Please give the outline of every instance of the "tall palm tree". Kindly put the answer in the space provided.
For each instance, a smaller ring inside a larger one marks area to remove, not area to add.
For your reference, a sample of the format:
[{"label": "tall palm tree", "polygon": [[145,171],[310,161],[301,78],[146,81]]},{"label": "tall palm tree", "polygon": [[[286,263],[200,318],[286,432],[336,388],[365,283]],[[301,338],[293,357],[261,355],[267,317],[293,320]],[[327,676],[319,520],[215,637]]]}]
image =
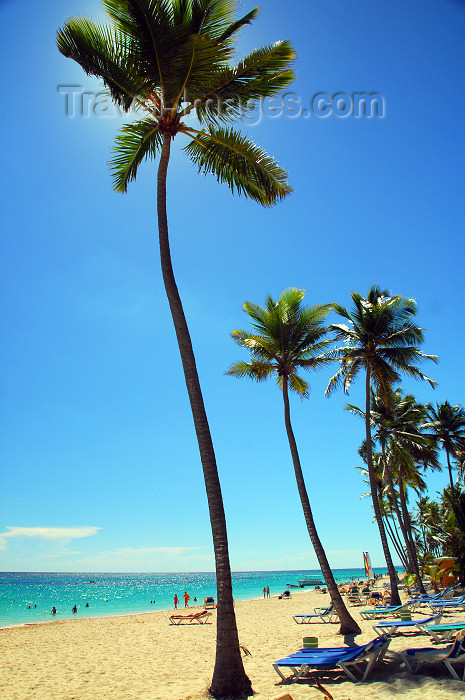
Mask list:
[{"label": "tall palm tree", "polygon": [[[370,417],[371,425],[374,430],[372,437],[381,447],[382,476],[390,491],[391,499],[403,536],[409,562],[408,571],[416,575],[421,593],[424,591],[419,569],[416,549],[412,533],[412,527],[407,506],[407,485],[418,491],[425,491],[426,485],[419,472],[420,467],[439,468],[435,448],[432,440],[421,431],[427,407],[415,401],[414,395],[403,395],[400,389],[391,392],[387,403],[382,395],[371,390],[370,407]],[[346,409],[358,416],[365,418],[365,412],[356,406],[347,404]],[[399,489],[395,490],[394,479]]]},{"label": "tall palm tree", "polygon": [[465,409],[460,405],[452,406],[447,400],[441,404],[436,404],[436,409],[432,404],[428,404],[427,421],[424,426],[424,430],[429,430],[438,443],[446,452],[447,464],[449,475],[451,493],[453,501],[455,501],[455,491],[452,473],[451,456],[457,459],[463,458],[463,453],[465,450]]},{"label": "tall palm tree", "polygon": [[201,173],[214,173],[218,181],[264,205],[271,205],[292,191],[286,180],[287,174],[274,160],[252,142],[228,125],[239,117],[247,102],[278,94],[294,78],[290,66],[294,58],[292,46],[287,40],[257,49],[234,65],[230,64],[238,31],[257,16],[257,7],[238,20],[234,19],[236,4],[233,0],[102,0],[110,21],[109,26],[84,17],[69,19],[58,32],[57,43],[61,54],[75,60],[89,74],[101,78],[116,104],[125,111],[134,110],[139,116],[138,120],[124,126],[116,138],[114,154],[110,162],[116,191],[126,192],[128,183],[135,178],[142,160],[159,158],[157,181],[157,214],[162,274],[175,329],[203,467],[213,539],[218,591],[217,650],[211,692],[215,697],[248,695],[252,692],[241,658],[233,602],[226,524],[216,462],[190,337],[172,266],[166,208],[166,181],[172,141],[176,138],[185,140],[184,150]]},{"label": "tall palm tree", "polygon": [[250,318],[254,332],[233,330],[232,337],[238,345],[247,349],[252,357],[250,362],[240,361],[233,364],[227,371],[228,375],[262,381],[274,376],[283,394],[285,426],[290,447],[298,490],[309,535],[330,595],[339,616],[341,634],[360,634],[360,628],[345,607],[317,532],[302,471],[301,464],[290,416],[289,389],[304,398],[308,397],[309,385],[298,373],[299,369],[316,369],[328,362],[320,356],[327,343],[325,328],[322,324],[330,308],[327,304],[303,308],[302,303],[305,294],[303,290],[292,288],[282,292],[277,302],[268,295],[265,309],[248,301],[242,306]]},{"label": "tall palm tree", "polygon": [[393,385],[400,383],[401,373],[418,379],[427,380],[433,387],[436,383],[421,373],[416,364],[426,359],[437,361],[436,356],[423,354],[418,347],[423,341],[423,330],[412,321],[417,311],[415,301],[389,292],[374,284],[370,289],[366,299],[352,291],[353,307],[350,311],[338,304],[333,304],[333,309],[348,323],[334,324],[329,327],[334,332],[336,340],[345,344],[329,352],[327,356],[339,361],[341,367],[331,379],[326,391],[327,396],[342,383],[345,393],[361,370],[365,370],[365,423],[367,462],[373,505],[387,567],[389,571],[393,604],[401,603],[397,586],[397,576],[392,560],[380,511],[373,465],[370,408],[370,393],[373,385],[389,404]]}]

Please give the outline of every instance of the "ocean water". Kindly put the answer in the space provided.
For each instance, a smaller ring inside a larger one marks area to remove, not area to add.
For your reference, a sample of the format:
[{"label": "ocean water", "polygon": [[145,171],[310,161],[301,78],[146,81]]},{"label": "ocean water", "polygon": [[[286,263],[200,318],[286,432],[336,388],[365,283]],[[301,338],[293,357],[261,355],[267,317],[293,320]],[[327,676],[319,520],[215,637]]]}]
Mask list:
[{"label": "ocean water", "polygon": [[[7,573],[0,573],[0,627],[33,623],[49,622],[53,619],[63,619],[111,616],[173,609],[173,598],[176,593],[180,601],[179,608],[184,607],[183,594],[186,590],[190,596],[190,606],[201,605],[205,596],[216,596],[216,581],[213,573],[112,573]],[[261,571],[233,573],[233,595],[236,600],[246,600],[261,597],[264,586],[269,586],[271,595],[281,594],[289,584],[295,584],[307,574],[321,574],[319,570],[301,571]],[[363,568],[333,570],[336,581],[341,582],[366,577]],[[375,573],[386,573],[386,569],[374,569]],[[53,606],[58,610],[56,615],[50,614]],[[77,613],[72,613],[73,606],[77,606]]]}]

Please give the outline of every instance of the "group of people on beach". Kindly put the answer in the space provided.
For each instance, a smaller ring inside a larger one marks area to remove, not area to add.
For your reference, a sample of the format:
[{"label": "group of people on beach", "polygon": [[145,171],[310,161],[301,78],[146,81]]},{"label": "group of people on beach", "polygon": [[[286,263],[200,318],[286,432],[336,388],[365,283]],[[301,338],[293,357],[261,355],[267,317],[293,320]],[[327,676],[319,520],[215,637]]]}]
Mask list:
[{"label": "group of people on beach", "polygon": [[269,586],[267,586],[263,588],[263,597],[266,598],[270,598],[270,590]]},{"label": "group of people on beach", "polygon": [[[185,591],[183,595],[184,600],[185,604],[185,608],[189,607],[189,605],[190,595]],[[176,593],[174,596],[174,609],[176,610],[178,609],[179,599]],[[194,602],[197,602],[197,598],[195,597],[193,598]]]}]

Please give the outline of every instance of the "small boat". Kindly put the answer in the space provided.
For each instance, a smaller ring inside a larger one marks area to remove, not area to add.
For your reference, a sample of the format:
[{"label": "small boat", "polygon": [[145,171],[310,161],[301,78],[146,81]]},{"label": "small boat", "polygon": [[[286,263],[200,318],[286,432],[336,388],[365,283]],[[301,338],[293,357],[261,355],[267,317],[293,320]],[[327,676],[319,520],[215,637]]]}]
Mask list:
[{"label": "small boat", "polygon": [[306,575],[303,580],[298,580],[298,583],[301,588],[304,587],[324,584],[324,581],[320,575]]}]

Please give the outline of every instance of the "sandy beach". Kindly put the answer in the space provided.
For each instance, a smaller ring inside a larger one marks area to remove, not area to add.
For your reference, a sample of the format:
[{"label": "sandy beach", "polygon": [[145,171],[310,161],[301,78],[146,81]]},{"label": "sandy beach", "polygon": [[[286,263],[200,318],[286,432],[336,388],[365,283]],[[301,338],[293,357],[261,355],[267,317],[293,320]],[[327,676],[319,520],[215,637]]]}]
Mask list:
[{"label": "sandy beach", "polygon": [[[169,612],[156,612],[139,615],[54,622],[0,630],[0,699],[5,700],[99,700],[103,698],[150,700],[198,700],[205,698],[213,668],[216,628],[215,612],[210,625],[174,626],[169,624]],[[318,636],[320,646],[344,646],[343,638],[337,635],[339,624],[296,625],[293,614],[313,612],[313,608],[328,603],[330,596],[313,591],[299,591],[286,601],[275,597],[235,603],[240,641],[252,654],[244,658],[244,665],[253,685],[257,700],[273,700],[288,693],[293,700],[318,700],[323,695],[306,680],[284,686],[270,664],[301,647],[303,636]],[[443,700],[465,697],[465,682],[452,680],[444,666],[426,666],[421,674],[411,675],[398,662],[386,661],[376,668],[365,684],[355,684],[339,676],[337,680],[323,681],[335,700],[374,700],[401,695],[409,700],[428,698]],[[429,637],[419,634],[393,637],[390,648],[396,652],[405,648],[432,646]],[[372,627],[373,621],[362,621],[355,606],[352,610],[362,629],[362,634],[355,639],[358,645],[375,637]],[[463,618],[465,627],[465,612],[447,615],[450,620]],[[202,608],[190,608],[194,613]]]}]

